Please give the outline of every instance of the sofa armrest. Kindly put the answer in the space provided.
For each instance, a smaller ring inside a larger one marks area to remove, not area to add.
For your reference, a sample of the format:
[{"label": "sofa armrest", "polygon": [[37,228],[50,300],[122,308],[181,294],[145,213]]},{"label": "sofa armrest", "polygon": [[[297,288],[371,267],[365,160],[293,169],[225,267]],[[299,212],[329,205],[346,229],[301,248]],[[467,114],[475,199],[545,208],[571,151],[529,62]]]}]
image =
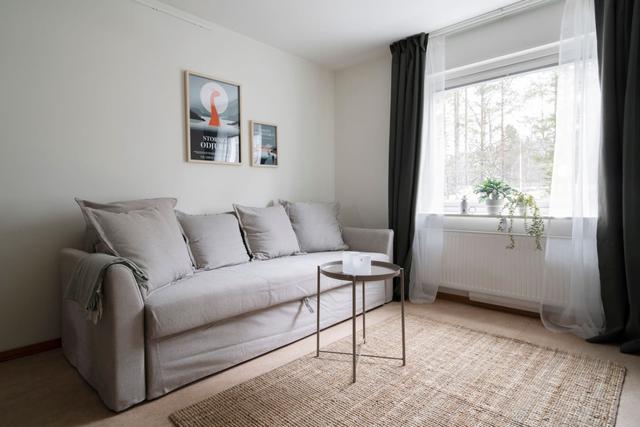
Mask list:
[{"label": "sofa armrest", "polygon": [[[112,265],[106,272],[103,279],[103,309],[102,318],[95,324],[88,320],[85,310],[74,301],[62,299],[62,344],[64,354],[91,386],[95,388],[107,407],[115,411],[120,411],[146,399],[145,373],[144,324],[144,302],[137,283],[131,271],[123,265]],[[60,256],[60,274],[62,295],[76,264],[88,253],[72,249],[62,249]]]},{"label": "sofa armrest", "polygon": [[345,242],[351,250],[360,251],[383,253],[387,255],[390,262],[393,262],[393,230],[387,229],[375,229],[348,227],[343,227],[343,238]]}]

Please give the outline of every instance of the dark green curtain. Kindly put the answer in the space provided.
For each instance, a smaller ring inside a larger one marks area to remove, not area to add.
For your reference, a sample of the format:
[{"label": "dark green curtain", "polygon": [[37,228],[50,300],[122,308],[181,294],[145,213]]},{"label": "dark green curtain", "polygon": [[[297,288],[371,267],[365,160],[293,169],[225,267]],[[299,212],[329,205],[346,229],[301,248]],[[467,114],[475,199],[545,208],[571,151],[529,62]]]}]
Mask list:
[{"label": "dark green curtain", "polygon": [[621,351],[627,353],[640,353],[640,80],[640,0],[595,0],[596,18],[602,97],[602,144],[600,164],[599,220],[597,238],[602,297],[606,321],[606,329],[603,334],[589,340],[593,342],[619,342]]},{"label": "dark green curtain", "polygon": [[[392,61],[389,154],[389,184],[388,193],[389,215],[389,227],[394,230],[394,262],[405,269],[405,298],[408,294],[411,261],[411,251],[414,233],[420,158],[420,147],[423,119],[424,85],[426,53],[428,34],[421,33],[396,42],[391,45]],[[394,299],[399,301],[400,295],[399,282],[395,283],[394,290]]]}]

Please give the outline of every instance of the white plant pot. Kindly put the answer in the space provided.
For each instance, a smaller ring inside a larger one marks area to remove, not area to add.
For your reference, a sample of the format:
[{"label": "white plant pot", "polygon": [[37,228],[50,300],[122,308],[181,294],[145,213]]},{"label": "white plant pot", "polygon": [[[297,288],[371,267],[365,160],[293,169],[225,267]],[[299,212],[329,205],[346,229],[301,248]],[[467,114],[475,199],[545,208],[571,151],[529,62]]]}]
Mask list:
[{"label": "white plant pot", "polygon": [[489,215],[499,215],[501,212],[504,201],[504,199],[492,199],[490,198],[485,200],[487,208],[487,210]]},{"label": "white plant pot", "polygon": [[518,210],[520,216],[526,216],[527,212],[527,208],[523,205],[522,204],[518,204],[517,206]]}]

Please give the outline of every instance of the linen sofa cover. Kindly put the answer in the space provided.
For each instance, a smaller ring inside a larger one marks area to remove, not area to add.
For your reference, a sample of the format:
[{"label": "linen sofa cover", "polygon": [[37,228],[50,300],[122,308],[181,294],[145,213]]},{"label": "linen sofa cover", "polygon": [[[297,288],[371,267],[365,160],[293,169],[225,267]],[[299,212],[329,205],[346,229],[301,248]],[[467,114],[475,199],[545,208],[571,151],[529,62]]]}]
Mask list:
[{"label": "linen sofa cover", "polygon": [[[108,268],[103,281],[104,302],[102,319],[95,325],[86,319],[86,312],[75,301],[63,300],[64,286],[61,286],[62,312],[62,343],[64,355],[90,385],[96,390],[107,407],[115,411],[121,411],[144,400],[157,397],[187,383],[294,341],[313,332],[315,315],[307,312],[300,300],[244,314],[185,332],[153,340],[145,336],[145,301],[131,271],[119,265]],[[381,253],[392,259],[393,230],[351,228],[346,226],[343,230],[344,241],[352,250]],[[325,327],[348,318],[351,308],[349,286],[344,286],[325,292],[322,299],[322,326]],[[66,284],[75,266],[87,253],[73,249],[63,249],[60,254],[60,284]],[[367,287],[367,306],[372,307],[392,300],[391,280],[381,287]],[[282,324],[273,325],[274,319],[280,319]],[[298,326],[303,319],[306,326]],[[313,307],[314,296],[310,298]]]},{"label": "linen sofa cover", "polygon": [[[309,311],[301,301],[297,300],[227,319],[182,333],[146,342],[146,398],[151,399],[161,396],[184,385],[275,349],[314,333],[316,329],[316,313]],[[321,329],[350,318],[352,311],[352,288],[348,285],[323,292],[321,298]],[[366,308],[371,309],[381,305],[388,301],[385,282],[368,282],[366,286]],[[361,314],[362,302],[362,284],[356,284],[356,311]],[[315,310],[317,302],[315,296],[310,296],[308,302]],[[323,337],[321,345],[327,345]]]},{"label": "linen sofa cover", "polygon": [[[145,302],[145,317],[146,337],[152,339],[162,338],[222,320],[292,301],[315,295],[317,288],[316,280],[317,266],[324,263],[341,259],[341,252],[320,252],[311,254],[293,256],[253,262],[207,271],[201,271],[190,277],[174,283],[150,295]],[[321,293],[350,283],[322,277],[321,282]],[[379,253],[367,253],[375,260],[387,260],[387,255]]]},{"label": "linen sofa cover", "polygon": [[105,405],[113,410],[119,411],[138,403],[146,398],[144,323],[144,301],[138,285],[131,271],[123,265],[114,265],[107,269],[102,283],[103,301],[102,319],[95,324],[87,319],[87,314],[84,308],[74,301],[63,298],[65,287],[78,262],[88,253],[68,248],[62,250],[60,268],[61,279],[62,323],[62,346],[64,355],[83,377],[98,393]]}]

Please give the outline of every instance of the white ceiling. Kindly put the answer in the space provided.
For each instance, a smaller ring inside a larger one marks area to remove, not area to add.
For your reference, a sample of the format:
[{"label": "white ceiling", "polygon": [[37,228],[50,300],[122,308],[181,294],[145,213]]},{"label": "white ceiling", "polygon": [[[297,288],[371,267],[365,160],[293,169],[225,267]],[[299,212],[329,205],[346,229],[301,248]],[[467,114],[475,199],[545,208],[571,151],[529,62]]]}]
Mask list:
[{"label": "white ceiling", "polygon": [[333,69],[343,68],[379,55],[386,50],[391,42],[419,32],[430,32],[515,2],[515,0],[308,0],[162,0],[163,2],[206,20],[270,45]]}]

